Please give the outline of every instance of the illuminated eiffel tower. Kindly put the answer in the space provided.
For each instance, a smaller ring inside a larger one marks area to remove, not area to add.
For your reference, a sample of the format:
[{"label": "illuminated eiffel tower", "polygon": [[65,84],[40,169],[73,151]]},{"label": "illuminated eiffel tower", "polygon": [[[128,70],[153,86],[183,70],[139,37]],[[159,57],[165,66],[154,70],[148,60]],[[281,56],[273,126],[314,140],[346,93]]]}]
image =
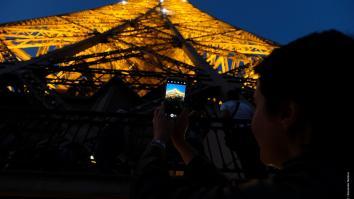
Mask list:
[{"label": "illuminated eiffel tower", "polygon": [[[139,96],[143,96],[163,84],[168,77],[180,77],[195,81],[201,73],[210,80],[205,84],[216,85],[222,85],[226,81],[221,74],[228,74],[245,78],[256,79],[255,75],[251,68],[278,46],[270,41],[219,20],[197,9],[186,0],[124,0],[117,3],[93,9],[66,14],[33,19],[9,23],[0,24],[0,94],[6,92],[18,92],[32,95],[46,107],[51,108],[63,103],[60,98],[62,94],[74,96],[92,96],[110,82],[117,79],[132,90]],[[241,67],[245,70],[239,72]]]},{"label": "illuminated eiffel tower", "polygon": [[[209,159],[217,168],[230,174],[237,174],[242,179],[242,164],[224,144],[223,124],[219,117],[217,96],[233,86],[253,87],[256,76],[253,72],[253,67],[279,46],[272,42],[221,21],[197,9],[186,0],[124,0],[117,3],[85,11],[8,23],[0,24],[0,154],[0,168],[6,177],[0,177],[0,182],[7,186],[4,192],[12,197],[23,197],[27,195],[31,198],[45,194],[52,197],[89,198],[95,195],[105,198],[116,197],[128,198],[128,178],[121,179],[94,177],[100,171],[117,171],[122,177],[131,175],[131,168],[135,168],[139,156],[145,148],[145,144],[150,142],[149,133],[152,134],[151,114],[164,96],[164,85],[168,77],[182,78],[188,81],[186,98],[193,95],[195,99],[193,109],[201,115],[190,123],[190,129],[205,135],[203,145]],[[78,175],[57,178],[57,174],[43,178],[42,172],[47,170],[74,173],[80,171]],[[39,170],[39,177],[32,177],[32,173]],[[88,176],[84,176],[82,172],[95,171]],[[31,171],[29,175],[23,175],[23,171]],[[12,171],[21,170],[19,175]]]}]

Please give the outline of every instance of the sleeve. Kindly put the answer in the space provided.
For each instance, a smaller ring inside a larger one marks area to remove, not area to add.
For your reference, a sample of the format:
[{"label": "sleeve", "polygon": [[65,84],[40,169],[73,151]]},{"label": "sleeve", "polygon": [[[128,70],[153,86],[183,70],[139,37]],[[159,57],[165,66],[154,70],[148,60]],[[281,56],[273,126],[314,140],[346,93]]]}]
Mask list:
[{"label": "sleeve", "polygon": [[151,199],[149,198],[160,199],[165,198],[169,191],[170,178],[168,174],[168,170],[166,158],[165,149],[161,146],[150,143],[141,157],[136,170],[131,188],[131,195],[130,193],[132,199]]},{"label": "sleeve", "polygon": [[210,162],[200,155],[196,155],[190,163],[186,167],[185,174],[185,178],[182,184],[175,185],[169,177],[165,155],[165,150],[159,146],[150,144],[142,156],[137,169],[135,183],[132,184],[131,191],[131,198],[134,199],[191,199],[199,198],[208,199],[225,199],[262,198],[263,194],[257,194],[259,185],[251,186],[252,192],[256,192],[255,197],[248,197],[248,191],[240,189],[239,185],[232,185]]},{"label": "sleeve", "polygon": [[165,151],[161,146],[150,144],[147,147],[140,160],[137,167],[136,174],[131,187],[131,199],[149,199],[154,198],[158,199],[177,198],[221,198],[224,188],[228,183],[227,179],[220,173],[217,170],[209,161],[197,153],[191,162],[186,166],[185,170],[184,183],[175,186],[168,174],[168,170]]},{"label": "sleeve", "polygon": [[198,184],[205,186],[222,185],[228,184],[229,182],[226,177],[221,174],[214,165],[210,163],[207,159],[202,156],[197,154],[186,167],[185,170],[185,174],[186,178],[193,183]]}]

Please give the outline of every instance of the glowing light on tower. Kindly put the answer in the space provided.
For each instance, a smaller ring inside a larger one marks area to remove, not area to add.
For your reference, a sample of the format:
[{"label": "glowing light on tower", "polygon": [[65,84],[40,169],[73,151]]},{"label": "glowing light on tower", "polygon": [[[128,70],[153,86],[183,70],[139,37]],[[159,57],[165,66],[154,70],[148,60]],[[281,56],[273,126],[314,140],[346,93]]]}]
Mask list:
[{"label": "glowing light on tower", "polygon": [[162,8],[161,12],[164,14],[168,14],[169,11],[165,8]]}]

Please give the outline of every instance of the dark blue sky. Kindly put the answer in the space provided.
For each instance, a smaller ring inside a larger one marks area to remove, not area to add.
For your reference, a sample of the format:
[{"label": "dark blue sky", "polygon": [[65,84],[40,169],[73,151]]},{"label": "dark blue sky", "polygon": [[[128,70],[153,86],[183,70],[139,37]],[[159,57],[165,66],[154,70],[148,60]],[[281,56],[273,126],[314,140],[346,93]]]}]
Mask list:
[{"label": "dark blue sky", "polygon": [[[233,25],[244,29],[266,38],[277,42],[283,44],[302,36],[315,31],[319,31],[334,28],[354,36],[354,0],[252,0],[190,0],[194,5],[218,18],[223,20]],[[71,12],[95,7],[116,2],[118,0],[5,0],[1,2],[0,13],[0,23],[38,17]]]}]

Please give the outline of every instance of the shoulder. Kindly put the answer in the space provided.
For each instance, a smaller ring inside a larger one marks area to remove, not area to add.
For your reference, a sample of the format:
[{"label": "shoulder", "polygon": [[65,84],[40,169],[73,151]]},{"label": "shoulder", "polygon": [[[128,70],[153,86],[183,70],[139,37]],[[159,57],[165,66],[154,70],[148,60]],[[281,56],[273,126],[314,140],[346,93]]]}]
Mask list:
[{"label": "shoulder", "polygon": [[225,102],[221,105],[228,106],[233,106],[238,103],[237,102],[236,100],[235,100],[230,100]]},{"label": "shoulder", "polygon": [[232,108],[234,105],[235,107],[236,101],[227,101],[223,103],[220,107],[221,110],[224,110]]},{"label": "shoulder", "polygon": [[240,100],[240,105],[244,107],[246,107],[252,109],[253,109],[253,105],[249,102],[246,100]]}]

